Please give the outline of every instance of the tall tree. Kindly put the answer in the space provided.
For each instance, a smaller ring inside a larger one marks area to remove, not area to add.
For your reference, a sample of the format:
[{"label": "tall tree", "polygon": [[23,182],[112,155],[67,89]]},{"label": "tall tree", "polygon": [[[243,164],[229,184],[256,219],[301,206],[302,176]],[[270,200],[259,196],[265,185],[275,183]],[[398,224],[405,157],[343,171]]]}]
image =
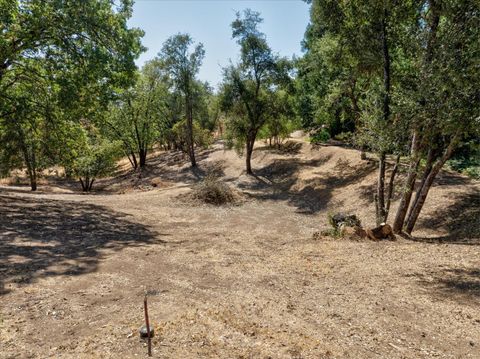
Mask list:
[{"label": "tall tree", "polygon": [[[479,5],[477,1],[429,0],[414,0],[402,2],[373,0],[365,1],[347,1],[317,0],[312,2],[311,15],[312,22],[308,27],[305,40],[307,52],[304,61],[309,67],[300,67],[309,75],[334,84],[346,76],[359,85],[360,95],[357,102],[351,97],[352,108],[358,113],[357,138],[379,155],[379,172],[376,195],[377,222],[386,221],[389,212],[394,179],[398,169],[400,155],[409,154],[409,164],[406,182],[393,226],[396,233],[404,229],[408,234],[412,231],[434,179],[459,143],[465,138],[475,136],[478,119],[478,85],[479,67],[474,65],[478,60],[479,32]],[[318,103],[312,102],[317,109],[321,109],[321,104],[339,92],[337,88],[325,84],[318,90]],[[391,172],[390,181],[386,186],[386,154],[396,154],[396,164]],[[415,184],[422,160],[426,160],[419,188],[412,203]],[[320,59],[318,67],[308,57]]]},{"label": "tall tree", "polygon": [[185,112],[188,155],[189,155],[192,167],[196,167],[194,135],[193,132],[194,108],[195,110],[196,76],[202,63],[205,53],[202,43],[195,45],[192,51],[190,49],[194,44],[192,38],[187,34],[176,34],[168,39],[164,44],[158,56],[158,60],[162,63],[165,69],[173,81],[177,90],[183,95],[185,106]]},{"label": "tall tree", "polygon": [[[304,45],[307,51],[305,59],[300,61],[302,82],[310,87],[311,78],[319,77],[323,85],[318,87],[316,108],[315,112],[322,122],[329,124],[330,130],[339,117],[343,119],[343,128],[348,128],[345,123],[351,123],[353,128],[359,129],[365,121],[364,116],[369,115],[377,126],[368,128],[369,132],[380,129],[383,135],[387,134],[386,129],[392,126],[392,111],[391,107],[392,85],[391,53],[396,41],[391,19],[395,18],[398,22],[404,17],[402,5],[393,6],[390,1],[329,1],[313,1],[311,12],[311,23],[307,30]],[[377,135],[373,143],[379,159],[377,187],[375,198],[377,223],[385,222],[388,216],[387,205],[388,199],[385,192],[386,160],[387,151],[390,146],[389,141],[377,141],[383,137]],[[374,111],[368,111],[368,105]]]},{"label": "tall tree", "polygon": [[123,145],[124,151],[134,169],[146,167],[147,154],[158,137],[159,123],[163,114],[163,107],[170,105],[166,101],[168,97],[168,90],[165,78],[158,69],[155,62],[149,62],[143,68],[134,87],[122,93],[117,100],[113,102],[110,108],[110,114],[102,121],[105,134],[111,138],[120,141]]},{"label": "tall tree", "polygon": [[[410,106],[409,110],[416,114],[410,128],[412,149],[410,159],[410,164],[404,191],[394,224],[394,229],[397,233],[403,230],[411,235],[434,180],[446,162],[452,155],[455,149],[466,139],[480,136],[479,128],[480,122],[480,69],[478,62],[480,51],[480,4],[476,1],[426,0],[420,11],[423,21],[418,33],[422,46],[419,46],[417,66],[417,86],[412,87],[406,94]],[[419,166],[419,161],[423,156],[426,162],[414,200],[411,202],[413,189]]]},{"label": "tall tree", "polygon": [[245,145],[246,155],[246,174],[253,174],[251,161],[254,145],[258,132],[267,120],[270,107],[275,104],[275,85],[289,80],[287,61],[273,54],[267,43],[265,34],[260,31],[258,27],[263,20],[258,12],[247,9],[242,13],[237,13],[236,19],[232,24],[232,36],[240,46],[240,62],[236,65],[231,65],[224,69],[224,78],[221,91],[223,99],[223,109],[230,114],[230,119],[227,125],[232,138],[236,142],[237,148]]}]

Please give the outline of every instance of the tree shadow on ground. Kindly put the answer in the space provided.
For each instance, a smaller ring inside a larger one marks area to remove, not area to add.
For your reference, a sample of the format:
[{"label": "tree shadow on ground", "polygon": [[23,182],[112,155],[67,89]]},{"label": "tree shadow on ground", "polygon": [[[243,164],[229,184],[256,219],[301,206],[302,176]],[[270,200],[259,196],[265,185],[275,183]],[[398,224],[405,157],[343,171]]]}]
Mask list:
[{"label": "tree shadow on ground", "polygon": [[363,166],[358,168],[353,166],[340,168],[337,165],[334,170],[328,173],[322,172],[316,174],[315,178],[303,179],[299,180],[301,170],[307,167],[319,167],[329,161],[332,156],[326,156],[313,160],[283,159],[274,161],[269,165],[255,171],[255,175],[256,181],[245,183],[240,183],[239,186],[249,196],[258,200],[263,200],[286,201],[291,205],[296,207],[298,213],[309,214],[314,214],[326,209],[332,198],[333,191],[349,185],[361,180],[365,177],[369,175],[374,168],[369,166]]},{"label": "tree shadow on ground", "polygon": [[417,228],[440,229],[448,231],[448,235],[439,237],[425,238],[420,237],[412,239],[419,241],[437,243],[460,244],[480,245],[480,192],[473,190],[469,192],[455,195],[455,204],[438,210],[430,215],[420,219]]},{"label": "tree shadow on ground", "polygon": [[451,186],[468,185],[473,183],[472,179],[464,175],[460,175],[459,173],[453,172],[446,170],[444,170],[440,172],[432,185],[433,187],[438,186]]},{"label": "tree shadow on ground", "polygon": [[303,149],[304,143],[298,141],[289,140],[277,145],[269,145],[267,144],[263,146],[255,147],[255,151],[260,152],[266,152],[281,155],[288,156],[292,156],[300,154],[302,149]]},{"label": "tree shadow on ground", "polygon": [[157,234],[140,224],[129,221],[126,214],[115,212],[105,207],[86,203],[45,199],[40,197],[23,197],[0,193],[0,295],[9,292],[4,286],[8,283],[29,283],[43,277],[63,275],[79,275],[95,271],[102,256],[102,250],[118,251],[127,246],[143,246],[153,243],[164,243],[156,238]]},{"label": "tree shadow on ground", "polygon": [[419,273],[408,275],[410,277],[416,277],[421,285],[429,289],[434,296],[445,299],[449,299],[464,303],[473,303],[478,304],[478,300],[480,299],[480,268],[449,268],[433,272],[425,273]]},{"label": "tree shadow on ground", "polygon": [[201,150],[196,151],[197,166],[192,168],[188,156],[184,153],[180,151],[166,151],[149,157],[145,168],[135,170],[128,168],[118,171],[112,178],[99,180],[94,191],[99,191],[103,194],[118,194],[130,189],[145,190],[153,189],[159,186],[168,187],[181,182],[188,184],[194,184],[212,172],[215,172],[217,176],[223,174],[223,165],[222,161],[205,161],[212,153],[223,150],[218,147]]}]

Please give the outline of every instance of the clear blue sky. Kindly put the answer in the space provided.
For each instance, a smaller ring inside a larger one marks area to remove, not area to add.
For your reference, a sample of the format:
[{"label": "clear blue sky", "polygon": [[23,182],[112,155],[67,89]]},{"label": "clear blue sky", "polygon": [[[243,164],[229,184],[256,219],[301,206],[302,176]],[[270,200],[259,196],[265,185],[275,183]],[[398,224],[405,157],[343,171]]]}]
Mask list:
[{"label": "clear blue sky", "polygon": [[206,53],[204,62],[199,74],[199,78],[204,81],[209,81],[211,85],[216,86],[221,80],[221,68],[228,64],[229,59],[236,61],[239,52],[238,45],[231,38],[231,30],[230,25],[235,17],[235,11],[240,11],[247,8],[260,12],[264,21],[260,28],[266,35],[271,48],[280,55],[290,57],[294,54],[301,54],[301,43],[309,18],[309,5],[300,0],[163,0],[136,0],[133,15],[129,22],[130,26],[138,27],[146,31],[142,43],[149,49],[137,60],[137,65],[141,66],[146,61],[155,57],[168,37],[179,32],[190,34],[196,42],[203,42]]}]

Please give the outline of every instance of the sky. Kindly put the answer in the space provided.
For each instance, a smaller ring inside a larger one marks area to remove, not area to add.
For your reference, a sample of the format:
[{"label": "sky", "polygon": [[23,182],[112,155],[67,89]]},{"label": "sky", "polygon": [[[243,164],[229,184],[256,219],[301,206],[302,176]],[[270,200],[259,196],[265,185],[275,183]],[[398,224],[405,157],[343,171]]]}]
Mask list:
[{"label": "sky", "polygon": [[205,57],[198,78],[203,81],[208,81],[214,88],[221,82],[222,68],[228,65],[230,58],[234,63],[238,59],[239,47],[231,37],[231,23],[235,18],[235,12],[248,8],[260,12],[264,21],[259,28],[266,34],[268,42],[273,51],[283,56],[301,55],[301,43],[309,18],[309,5],[300,0],[136,0],[132,17],[129,21],[129,26],[142,28],[145,32],[142,42],[148,49],[137,61],[137,65],[141,67],[144,63],[157,55],[166,39],[177,33],[189,33],[195,42],[203,43],[205,51]]}]

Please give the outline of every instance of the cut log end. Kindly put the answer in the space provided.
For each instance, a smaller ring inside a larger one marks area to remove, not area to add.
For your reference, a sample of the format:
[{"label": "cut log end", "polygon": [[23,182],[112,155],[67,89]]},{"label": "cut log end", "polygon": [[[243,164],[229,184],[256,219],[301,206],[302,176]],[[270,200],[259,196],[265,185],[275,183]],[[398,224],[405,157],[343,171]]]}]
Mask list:
[{"label": "cut log end", "polygon": [[396,238],[393,232],[392,227],[388,224],[383,223],[377,227],[371,229],[367,229],[366,231],[368,238],[375,241],[384,240],[396,240]]}]

